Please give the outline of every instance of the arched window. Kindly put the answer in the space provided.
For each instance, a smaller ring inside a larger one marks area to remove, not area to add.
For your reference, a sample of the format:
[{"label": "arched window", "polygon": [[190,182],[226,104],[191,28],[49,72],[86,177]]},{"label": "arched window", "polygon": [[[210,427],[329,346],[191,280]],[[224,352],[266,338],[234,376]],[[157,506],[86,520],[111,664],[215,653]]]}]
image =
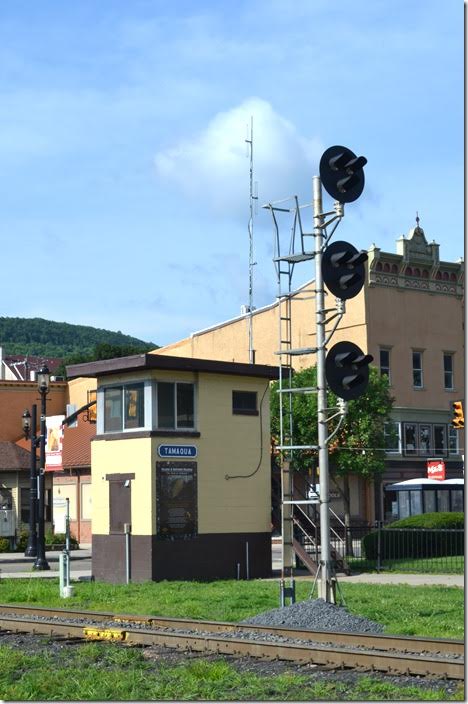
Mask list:
[{"label": "arched window", "polygon": [[456,274],[452,272],[450,275],[450,281],[456,282],[457,278]]},{"label": "arched window", "polygon": [[413,275],[419,277],[420,277],[420,269],[416,267],[413,271]]},{"label": "arched window", "polygon": [[449,278],[449,276],[448,272],[444,271],[442,275],[443,280],[448,280]]},{"label": "arched window", "polygon": [[385,262],[387,263],[384,263],[383,270],[385,272],[390,272],[390,267],[389,263]]},{"label": "arched window", "polygon": [[406,269],[405,274],[408,276],[412,276],[413,274],[412,268],[408,266]]},{"label": "arched window", "polygon": [[429,278],[429,271],[427,269],[423,269],[422,272],[422,277],[425,279]]},{"label": "arched window", "polygon": [[437,271],[436,275],[436,279],[439,280],[442,278],[442,275],[440,271]]},{"label": "arched window", "polygon": [[382,263],[380,262],[378,262],[376,266],[376,270],[378,271],[382,271]]},{"label": "arched window", "polygon": [[392,264],[391,268],[391,272],[395,274],[399,273],[398,272],[398,268],[396,264]]}]

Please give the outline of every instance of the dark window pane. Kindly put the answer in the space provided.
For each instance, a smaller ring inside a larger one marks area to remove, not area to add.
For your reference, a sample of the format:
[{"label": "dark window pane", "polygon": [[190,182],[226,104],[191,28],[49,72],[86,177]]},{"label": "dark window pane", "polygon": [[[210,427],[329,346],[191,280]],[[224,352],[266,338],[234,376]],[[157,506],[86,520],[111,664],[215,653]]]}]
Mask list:
[{"label": "dark window pane", "polygon": [[385,374],[388,376],[390,371],[390,363],[389,350],[380,349],[380,371],[382,375]]},{"label": "dark window pane", "polygon": [[437,490],[437,496],[438,512],[450,512],[449,499],[449,490]]},{"label": "dark window pane", "polygon": [[412,424],[405,424],[404,435],[404,446],[405,454],[416,454],[417,448],[416,425]]},{"label": "dark window pane", "polygon": [[453,355],[449,354],[444,354],[444,389],[453,389]]},{"label": "dark window pane", "polygon": [[390,421],[385,423],[384,428],[385,444],[385,448],[387,452],[398,452],[400,448],[399,447],[399,423],[397,422]]},{"label": "dark window pane", "polygon": [[431,454],[432,449],[431,432],[431,425],[424,425],[420,424],[419,427],[419,453],[422,455],[427,455]]},{"label": "dark window pane", "polygon": [[422,513],[422,492],[419,490],[414,490],[409,492],[410,496],[410,505],[411,515],[417,515]]},{"label": "dark window pane", "polygon": [[461,512],[464,510],[463,499],[463,491],[458,489],[450,491],[451,495],[451,510],[457,512]]},{"label": "dark window pane", "polygon": [[425,490],[424,493],[424,513],[431,513],[436,511],[436,494],[434,490]]},{"label": "dark window pane", "polygon": [[257,392],[241,391],[233,391],[232,394],[233,412],[244,413],[252,413],[257,411]]},{"label": "dark window pane", "polygon": [[114,388],[108,388],[104,390],[104,432],[120,431],[123,428],[122,417],[122,387],[116,387]]},{"label": "dark window pane", "polygon": [[125,428],[139,428],[144,427],[144,385],[142,382],[141,384],[137,384],[126,386],[124,390],[125,398]]},{"label": "dark window pane", "polygon": [[158,382],[158,428],[175,428],[175,410],[174,387],[174,383]]},{"label": "dark window pane", "polygon": [[12,490],[8,488],[0,488],[0,509],[5,510],[12,510],[13,506]]},{"label": "dark window pane", "polygon": [[177,383],[177,428],[194,428],[194,388],[192,384],[186,383]]},{"label": "dark window pane", "polygon": [[446,430],[445,425],[434,425],[434,445],[435,453],[445,455],[446,453]]}]

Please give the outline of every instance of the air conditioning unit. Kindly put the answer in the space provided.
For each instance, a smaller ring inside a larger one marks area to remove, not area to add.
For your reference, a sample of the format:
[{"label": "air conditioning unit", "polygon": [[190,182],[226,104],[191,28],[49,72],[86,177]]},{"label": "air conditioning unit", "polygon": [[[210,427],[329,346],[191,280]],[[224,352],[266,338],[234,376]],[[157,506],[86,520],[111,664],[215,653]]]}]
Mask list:
[{"label": "air conditioning unit", "polygon": [[254,306],[250,307],[249,305],[241,305],[241,315],[246,315],[250,313],[250,312],[254,312],[256,309],[256,307]]}]

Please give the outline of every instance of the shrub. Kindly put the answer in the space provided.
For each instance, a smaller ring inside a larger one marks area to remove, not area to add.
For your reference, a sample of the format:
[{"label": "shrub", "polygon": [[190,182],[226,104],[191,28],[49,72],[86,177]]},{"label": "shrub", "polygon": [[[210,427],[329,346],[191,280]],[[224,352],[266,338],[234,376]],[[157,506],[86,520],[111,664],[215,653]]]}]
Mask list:
[{"label": "shrub", "polygon": [[[382,560],[409,558],[425,558],[464,554],[464,513],[437,513],[423,514],[396,521],[383,528],[380,532],[380,555]],[[373,531],[363,538],[362,543],[363,550],[367,559],[375,560],[378,556],[379,538],[379,531]]]},{"label": "shrub", "polygon": [[8,538],[0,538],[0,552],[9,552],[10,550],[10,542]]},{"label": "shrub", "polygon": [[16,543],[16,551],[20,552],[24,552],[26,549],[28,541],[29,534],[27,530],[22,530],[17,538]]},{"label": "shrub", "polygon": [[[45,541],[46,545],[65,545],[66,541],[66,533],[54,533],[51,531],[47,531],[45,535]],[[78,542],[74,536],[70,534],[70,547],[74,548],[78,547]]]}]

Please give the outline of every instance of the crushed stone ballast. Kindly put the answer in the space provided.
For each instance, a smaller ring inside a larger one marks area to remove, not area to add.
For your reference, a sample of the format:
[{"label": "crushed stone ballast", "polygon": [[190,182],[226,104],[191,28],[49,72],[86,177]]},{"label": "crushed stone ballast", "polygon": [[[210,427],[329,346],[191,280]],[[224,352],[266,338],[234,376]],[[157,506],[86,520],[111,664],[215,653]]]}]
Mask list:
[{"label": "crushed stone ballast", "polygon": [[[379,633],[300,629],[287,627],[288,618],[294,621],[300,618],[304,624],[314,611],[325,611],[330,607],[350,617],[343,609],[319,600],[308,600],[283,609],[276,609],[257,616],[245,623],[240,624],[147,616],[119,615],[111,613],[5,605],[0,605],[0,627],[6,631],[25,631],[71,638],[120,641],[150,645],[156,643],[166,647],[206,652],[245,654],[254,657],[275,658],[320,664],[330,667],[347,667],[392,672],[412,673],[459,679],[463,677],[463,642],[443,639],[425,639],[385,635]],[[281,619],[281,626],[267,625],[270,620]],[[298,616],[300,603],[304,613]],[[263,620],[263,625],[249,622]]]}]

